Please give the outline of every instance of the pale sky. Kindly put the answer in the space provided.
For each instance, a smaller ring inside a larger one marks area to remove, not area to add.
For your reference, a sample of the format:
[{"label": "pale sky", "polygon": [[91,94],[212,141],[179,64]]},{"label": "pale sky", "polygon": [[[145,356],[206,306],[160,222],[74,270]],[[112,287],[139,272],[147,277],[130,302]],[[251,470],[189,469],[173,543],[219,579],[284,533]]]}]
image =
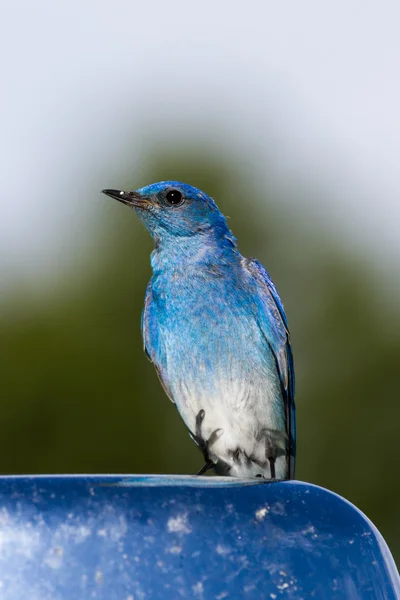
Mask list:
[{"label": "pale sky", "polygon": [[[260,174],[267,159],[283,189],[291,189],[297,180],[322,193],[297,202],[292,192],[294,216],[305,217],[317,228],[323,224],[383,264],[388,260],[399,266],[400,170],[400,5],[396,0],[378,2],[341,0],[327,4],[316,0],[277,2],[148,2],[88,0],[28,1],[2,0],[1,7],[0,71],[2,92],[0,96],[0,155],[1,173],[0,268],[4,276],[46,269],[56,257],[68,256],[68,246],[79,242],[97,204],[101,187],[117,187],[117,178],[136,167],[128,162],[137,154],[139,165],[145,139],[158,133],[170,136],[172,146],[178,142],[182,133],[209,138],[246,154],[247,162]],[[133,145],[128,159],[124,154],[128,141]]]}]

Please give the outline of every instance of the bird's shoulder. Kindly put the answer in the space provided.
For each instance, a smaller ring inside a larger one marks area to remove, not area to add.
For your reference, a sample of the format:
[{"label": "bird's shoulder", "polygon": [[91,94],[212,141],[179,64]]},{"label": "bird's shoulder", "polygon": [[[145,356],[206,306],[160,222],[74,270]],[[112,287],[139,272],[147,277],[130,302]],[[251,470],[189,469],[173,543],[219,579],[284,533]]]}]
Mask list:
[{"label": "bird's shoulder", "polygon": [[255,258],[242,258],[242,265],[244,269],[250,276],[256,284],[258,295],[265,304],[275,321],[279,331],[285,340],[289,336],[289,330],[288,323],[283,304],[271,277],[263,265]]}]

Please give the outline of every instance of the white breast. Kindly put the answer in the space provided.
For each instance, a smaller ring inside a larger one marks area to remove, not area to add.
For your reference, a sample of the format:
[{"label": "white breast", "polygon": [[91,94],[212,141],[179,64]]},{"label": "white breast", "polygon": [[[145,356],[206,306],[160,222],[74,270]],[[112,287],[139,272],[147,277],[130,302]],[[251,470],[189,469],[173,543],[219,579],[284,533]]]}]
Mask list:
[{"label": "white breast", "polygon": [[[174,391],[174,398],[178,409],[189,430],[196,436],[196,417],[201,409],[205,412],[201,433],[204,440],[209,440],[215,430],[221,430],[218,438],[209,450],[210,457],[216,464],[219,460],[230,466],[230,475],[241,477],[254,476],[259,473],[270,478],[268,461],[266,456],[265,431],[272,431],[281,450],[285,451],[286,441],[285,422],[281,404],[282,400],[274,382],[264,377],[253,377],[251,382],[244,380],[220,380],[212,385],[208,385],[203,388],[198,381],[181,381]],[[283,478],[286,470],[286,459],[282,455],[276,462],[276,475]],[[244,457],[253,457],[254,460],[243,460]],[[237,460],[239,449],[242,460]]]}]

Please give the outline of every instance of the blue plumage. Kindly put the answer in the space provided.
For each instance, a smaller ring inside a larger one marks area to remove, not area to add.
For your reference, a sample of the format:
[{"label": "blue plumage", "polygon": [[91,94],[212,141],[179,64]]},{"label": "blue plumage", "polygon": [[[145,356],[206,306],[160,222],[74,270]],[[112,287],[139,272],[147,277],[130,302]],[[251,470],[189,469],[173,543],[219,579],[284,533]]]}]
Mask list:
[{"label": "blue plumage", "polygon": [[203,451],[206,461],[205,469],[213,466],[217,473],[239,477],[292,478],[294,474],[295,437],[294,371],[287,321],[281,301],[274,285],[267,272],[257,260],[244,258],[239,252],[225,219],[211,198],[196,188],[174,180],[151,185],[132,192],[105,190],[106,194],[134,208],[156,242],[151,257],[153,275],[147,287],[142,322],[143,339],[146,352],[154,364],[167,395],[174,402],[192,437]]}]

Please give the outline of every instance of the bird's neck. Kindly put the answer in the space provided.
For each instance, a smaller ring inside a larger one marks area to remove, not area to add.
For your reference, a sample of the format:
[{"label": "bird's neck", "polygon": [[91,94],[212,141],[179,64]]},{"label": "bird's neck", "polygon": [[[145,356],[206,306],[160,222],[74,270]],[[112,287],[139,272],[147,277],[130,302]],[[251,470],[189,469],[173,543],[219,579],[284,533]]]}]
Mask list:
[{"label": "bird's neck", "polygon": [[220,237],[215,235],[210,231],[205,234],[189,236],[164,236],[160,239],[156,241],[156,246],[151,255],[151,265],[154,273],[156,274],[166,270],[173,270],[195,268],[201,268],[201,265],[220,264],[228,264],[236,262],[240,259],[240,255],[233,237],[228,235]]}]

